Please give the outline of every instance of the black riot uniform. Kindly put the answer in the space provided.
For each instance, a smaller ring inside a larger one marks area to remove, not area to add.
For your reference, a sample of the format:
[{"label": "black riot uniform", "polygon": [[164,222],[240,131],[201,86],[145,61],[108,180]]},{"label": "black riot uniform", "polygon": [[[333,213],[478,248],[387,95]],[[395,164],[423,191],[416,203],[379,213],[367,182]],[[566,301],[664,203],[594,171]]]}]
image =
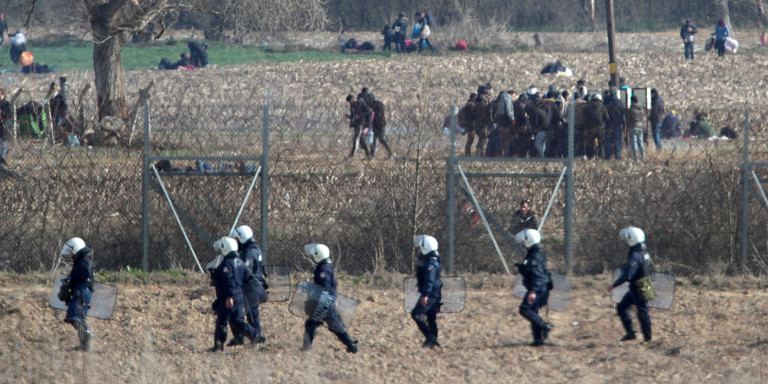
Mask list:
[{"label": "black riot uniform", "polygon": [[[329,330],[336,335],[339,340],[347,347],[347,352],[354,353],[358,352],[357,340],[352,340],[335,308],[335,303],[328,309],[327,313],[323,319],[316,319],[310,318],[306,320],[305,325],[304,343],[301,350],[310,350],[315,337],[317,328],[322,325],[323,320],[327,325]],[[333,265],[327,257],[318,263],[315,269],[313,279],[314,283],[324,288],[334,298],[336,294],[337,286]]]},{"label": "black riot uniform", "polygon": [[[549,333],[554,327],[553,325],[544,321],[538,314],[539,310],[542,306],[546,305],[551,287],[551,281],[549,273],[546,267],[546,258],[540,244],[534,244],[528,249],[525,260],[521,263],[515,264],[523,278],[523,284],[526,289],[526,293],[519,307],[519,313],[531,323],[531,328],[534,340],[532,346],[538,346],[543,344]],[[529,303],[528,298],[531,293],[535,293],[535,298]]]},{"label": "black riot uniform", "polygon": [[612,286],[616,287],[625,282],[629,282],[629,290],[618,304],[616,308],[626,333],[621,340],[624,341],[636,339],[636,335],[632,325],[631,316],[629,312],[629,306],[634,305],[637,309],[637,315],[641,326],[645,341],[650,341],[652,337],[651,328],[651,321],[647,302],[643,301],[639,294],[635,283],[638,279],[650,276],[650,258],[648,255],[645,243],[641,242],[630,248],[628,255],[627,263],[623,266],[621,275],[613,282]]},{"label": "black riot uniform", "polygon": [[[417,267],[416,274],[417,281],[420,298],[412,310],[411,315],[420,330],[425,337],[424,347],[431,348],[441,346],[438,342],[438,329],[436,317],[440,307],[442,282],[440,278],[442,268],[440,261],[440,257],[437,251],[433,251],[425,255],[419,254],[422,263]],[[426,305],[423,305],[424,298],[426,298]]]},{"label": "black riot uniform", "polygon": [[[253,239],[249,239],[246,243],[241,245],[239,254],[239,258],[243,261],[247,272],[243,287],[244,291],[244,297],[245,311],[247,315],[247,321],[255,329],[257,334],[256,338],[257,342],[264,342],[266,339],[262,334],[260,319],[259,305],[266,300],[266,291],[267,287],[263,264],[263,256],[262,252],[257,244]],[[233,328],[233,339],[229,344],[234,345],[243,344],[243,335]]]},{"label": "black riot uniform", "polygon": [[71,324],[77,330],[80,343],[79,350],[87,351],[89,348],[89,343],[91,334],[86,323],[86,316],[89,308],[93,290],[93,275],[91,259],[92,259],[91,251],[88,247],[84,247],[76,253],[73,261],[73,265],[66,282],[69,284],[71,294],[66,301],[67,307],[67,312],[64,322]]},{"label": "black riot uniform", "polygon": [[[258,335],[254,327],[245,322],[243,311],[243,283],[250,275],[244,263],[239,259],[236,251],[232,251],[225,256],[221,263],[213,273],[213,278],[217,297],[213,304],[213,308],[217,313],[214,347],[211,351],[223,350],[223,344],[227,337],[227,327],[228,323],[234,330],[246,335],[252,341],[256,341]],[[230,298],[234,301],[231,308],[227,308],[226,301]]]}]

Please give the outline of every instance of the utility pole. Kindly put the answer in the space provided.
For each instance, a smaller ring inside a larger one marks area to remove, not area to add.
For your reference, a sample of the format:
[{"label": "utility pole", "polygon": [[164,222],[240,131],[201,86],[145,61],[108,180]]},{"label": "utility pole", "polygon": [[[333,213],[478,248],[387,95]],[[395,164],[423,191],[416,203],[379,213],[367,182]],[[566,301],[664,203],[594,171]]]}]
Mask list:
[{"label": "utility pole", "polygon": [[619,86],[619,75],[616,68],[615,51],[616,53],[615,44],[615,32],[614,21],[613,0],[606,0],[607,26],[607,32],[609,52],[609,66],[610,78],[613,85],[618,88]]}]

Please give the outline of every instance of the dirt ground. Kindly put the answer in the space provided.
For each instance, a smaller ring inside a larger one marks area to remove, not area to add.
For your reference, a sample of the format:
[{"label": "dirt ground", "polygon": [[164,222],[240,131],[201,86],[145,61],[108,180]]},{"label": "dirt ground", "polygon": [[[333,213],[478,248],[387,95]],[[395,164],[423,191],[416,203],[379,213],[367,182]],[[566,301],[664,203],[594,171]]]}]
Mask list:
[{"label": "dirt ground", "polygon": [[343,276],[339,291],[361,301],[349,332],[360,341],[360,352],[351,356],[329,331],[320,329],[312,352],[300,352],[303,320],[288,313],[288,303],[269,303],[262,305],[262,322],[268,342],[258,346],[229,347],[222,353],[205,352],[212,344],[214,318],[209,308],[214,292],[198,274],[182,284],[116,284],[119,291],[117,306],[111,321],[88,319],[95,336],[90,353],[75,352],[76,334],[70,326],[62,322],[65,313],[48,307],[53,277],[0,276],[0,365],[4,370],[0,383],[78,382],[153,383],[299,382],[304,383],[334,382],[359,383],[449,382],[628,383],[644,382],[659,383],[759,383],[768,381],[767,351],[768,347],[768,294],[764,282],[722,279],[715,284],[705,279],[678,280],[672,310],[652,310],[654,342],[618,342],[623,331],[604,287],[610,282],[608,276],[576,277],[570,309],[566,312],[550,312],[548,319],[557,326],[546,346],[537,348],[526,345],[531,341],[528,323],[517,314],[518,299],[512,295],[513,278],[491,274],[467,276],[467,304],[463,313],[439,315],[442,349],[428,350],[421,348],[422,337],[404,309],[401,289],[396,285],[402,276],[391,276],[382,288],[366,282],[355,284]]}]

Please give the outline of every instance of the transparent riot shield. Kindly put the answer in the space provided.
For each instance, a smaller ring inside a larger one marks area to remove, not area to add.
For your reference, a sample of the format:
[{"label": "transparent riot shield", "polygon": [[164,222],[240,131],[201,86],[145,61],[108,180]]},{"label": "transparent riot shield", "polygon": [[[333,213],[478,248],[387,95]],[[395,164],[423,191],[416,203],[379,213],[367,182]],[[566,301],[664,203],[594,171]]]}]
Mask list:
[{"label": "transparent riot shield", "polygon": [[[441,280],[443,284],[441,291],[441,300],[440,313],[457,313],[462,312],[465,307],[466,299],[466,283],[464,278],[460,277],[442,277]],[[421,295],[418,291],[417,282],[417,278],[409,277],[403,280],[404,309],[408,314],[415,307]]]},{"label": "transparent riot shield", "polygon": [[[111,318],[113,312],[116,304],[117,290],[115,286],[95,282],[93,285],[93,290],[90,304],[90,308],[87,313],[88,317],[107,320]],[[62,285],[62,281],[66,279],[68,275],[58,274],[50,297],[49,304],[52,308],[60,310],[67,310],[67,304],[58,299],[58,293]]]},{"label": "transparent riot shield", "polygon": [[[572,284],[566,277],[553,272],[551,272],[551,277],[553,284],[553,289],[549,292],[549,296],[547,306],[555,311],[562,312],[567,311],[571,295],[572,288]],[[523,284],[523,277],[519,274],[514,291],[514,295],[519,298],[524,298],[527,291]]]},{"label": "transparent riot shield", "polygon": [[266,302],[284,302],[290,300],[291,288],[290,271],[287,266],[275,265],[264,265],[265,277],[268,286]]},{"label": "transparent riot shield", "polygon": [[332,309],[337,312],[345,328],[348,328],[352,321],[358,304],[357,301],[341,294],[329,292],[322,287],[313,283],[307,281],[303,281],[298,284],[289,305],[289,313],[305,319],[314,318],[319,319],[324,314]]},{"label": "transparent riot shield", "polygon": [[[668,310],[672,306],[674,298],[674,277],[669,274],[652,272],[650,276],[653,286],[656,298],[648,303],[649,307]],[[623,297],[629,290],[629,283],[626,282],[614,288],[611,293],[611,298],[614,303],[619,303]],[[614,272],[614,280],[618,278],[622,272],[621,268],[617,268]]]}]

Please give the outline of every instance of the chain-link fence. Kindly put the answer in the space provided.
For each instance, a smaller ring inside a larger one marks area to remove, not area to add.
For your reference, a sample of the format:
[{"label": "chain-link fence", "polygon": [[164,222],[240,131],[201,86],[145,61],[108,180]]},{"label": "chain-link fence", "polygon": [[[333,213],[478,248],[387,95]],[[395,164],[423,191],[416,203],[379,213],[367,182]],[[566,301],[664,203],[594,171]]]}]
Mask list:
[{"label": "chain-link fence", "polygon": [[[325,96],[299,87],[285,67],[264,67],[263,72],[275,71],[269,106],[269,262],[303,270],[312,267],[300,254],[304,243],[326,242],[340,270],[355,274],[413,270],[413,234],[431,234],[446,245],[446,159],[450,143],[442,128],[449,106],[440,100],[380,96],[386,107],[388,143],[396,154],[389,160],[385,150],[376,151],[375,160],[364,160],[362,152],[346,161],[353,141],[346,116],[350,108],[334,79],[343,79],[344,72],[330,74]],[[104,269],[139,268],[141,263],[143,113],[139,113],[134,127],[117,125],[97,128],[93,90],[84,92],[86,77],[70,76],[68,120],[82,145],[67,147],[67,130],[45,138],[7,136],[9,170],[0,183],[4,204],[0,219],[0,268],[12,271],[48,270],[60,266],[59,250],[68,237],[81,236],[97,252],[96,267]],[[679,273],[733,273],[738,262],[738,243],[742,140],[663,139],[664,151],[655,150],[651,134],[645,162],[634,162],[623,138],[622,161],[578,157],[574,166],[574,252],[572,272],[597,273],[620,263],[626,250],[615,235],[621,227],[632,224],[647,231],[649,249],[661,267]],[[203,80],[192,82],[181,73],[154,75],[156,91],[150,100],[151,154],[159,156],[259,158],[262,154],[262,127],[268,87],[254,88],[246,67],[229,70],[226,81]],[[212,255],[202,232],[214,239],[227,234],[249,187],[257,162],[171,160],[162,178],[170,196],[201,231],[184,224],[202,264]],[[520,200],[527,199],[538,214],[543,214],[557,179],[471,179],[472,186],[483,206],[504,230]],[[197,268],[164,197],[153,190],[150,207],[150,269]],[[504,271],[495,250],[481,226],[462,210],[457,213],[456,271]],[[767,244],[759,241],[768,231],[760,200],[751,199],[749,272],[764,273]],[[564,254],[563,199],[558,196],[543,229],[545,248],[556,271]],[[768,111],[751,105],[750,155],[753,161],[762,161],[768,152],[765,122]],[[742,135],[744,108],[732,106],[706,111],[715,130],[729,126]],[[561,167],[537,163],[514,165],[494,163],[488,166],[472,165],[467,170],[487,172],[559,173]],[[239,221],[261,233],[258,183]],[[37,79],[43,86],[35,86],[30,78],[16,106],[43,99],[50,83]],[[140,107],[134,90],[148,83],[141,76],[128,75],[128,108]],[[509,261],[517,257],[507,233],[496,235]],[[684,130],[696,114],[692,108],[676,111]],[[459,190],[455,208],[461,209],[467,199]],[[590,144],[599,152],[601,140]],[[766,177],[764,170],[756,170],[759,177]]]}]

